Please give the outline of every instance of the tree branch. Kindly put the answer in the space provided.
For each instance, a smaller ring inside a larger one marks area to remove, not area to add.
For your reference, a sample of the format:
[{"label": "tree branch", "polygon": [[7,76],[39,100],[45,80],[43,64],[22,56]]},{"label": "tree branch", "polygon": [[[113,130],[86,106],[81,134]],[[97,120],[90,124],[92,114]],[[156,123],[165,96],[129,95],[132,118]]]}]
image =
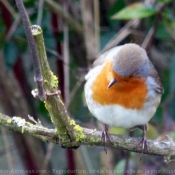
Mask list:
[{"label": "tree branch", "polygon": [[[44,100],[45,106],[49,113],[52,121],[55,126],[57,132],[61,133],[65,133],[61,137],[62,140],[67,141],[69,141],[68,140],[77,142],[76,144],[78,147],[79,143],[78,142],[85,137],[82,132],[82,128],[78,125],[77,126],[73,119],[72,121],[68,116],[63,103],[59,95],[58,94],[54,95],[57,90],[58,93],[58,80],[57,78],[51,71],[48,64],[47,59],[42,31],[40,27],[36,25],[32,26],[30,26],[29,20],[25,9],[22,0],[16,0],[16,3],[22,18],[28,41],[28,43],[30,47],[33,59],[33,64],[35,72],[35,76],[37,84],[38,89],[36,93],[41,98],[39,99]],[[34,95],[36,91],[32,91]],[[52,95],[53,96],[48,96],[48,94]]]},{"label": "tree branch", "polygon": [[27,38],[31,53],[33,61],[34,68],[34,72],[35,74],[34,78],[36,81],[38,89],[38,95],[41,100],[45,100],[46,98],[43,87],[43,78],[41,72],[40,66],[37,53],[35,42],[31,32],[30,22],[29,21],[28,16],[24,7],[22,0],[16,0],[16,4],[20,13],[21,17],[24,27]]},{"label": "tree branch", "polygon": [[[46,109],[47,109],[50,115],[52,121],[56,128],[56,131],[60,133],[65,133],[62,137],[63,140],[79,141],[81,140],[79,139],[84,137],[81,132],[81,130],[76,130],[76,128],[80,128],[80,126],[75,124],[75,122],[69,118],[69,117],[60,96],[58,94],[54,96],[48,96],[46,100],[44,101]],[[34,25],[30,28],[32,29],[32,33],[34,37],[37,49],[37,53],[38,55],[41,68],[42,75],[44,80],[43,85],[46,92],[46,94],[54,94],[54,92],[58,91],[58,80],[57,78],[51,71],[48,64],[47,59],[45,48],[44,41],[42,33],[42,29],[38,26]]]},{"label": "tree branch", "polygon": [[[0,114],[0,125],[1,125],[7,128],[7,129],[17,131],[23,134],[31,135],[45,142],[51,142],[66,147],[70,147],[72,148],[77,146],[77,142],[76,141],[72,142],[69,141],[71,140],[64,141],[61,139],[63,134],[65,133],[59,133],[57,132],[53,129],[49,129],[42,126],[43,125],[35,124],[35,125],[19,117],[14,117],[12,118],[6,115],[2,114]],[[156,141],[148,140],[148,151],[145,150],[144,153],[145,154],[160,156],[164,156],[168,158],[169,160],[174,158],[175,156],[175,142],[170,140],[160,141]],[[106,146],[114,148],[128,151],[139,152],[141,153],[141,147],[135,147],[139,139],[140,138],[134,138],[122,136],[115,135],[111,135],[112,141],[113,142],[107,141]],[[90,129],[84,128],[83,127],[83,132],[86,137],[82,140],[81,141],[80,145],[100,146],[104,146],[104,144],[102,140],[101,141],[101,136],[102,132]]]}]

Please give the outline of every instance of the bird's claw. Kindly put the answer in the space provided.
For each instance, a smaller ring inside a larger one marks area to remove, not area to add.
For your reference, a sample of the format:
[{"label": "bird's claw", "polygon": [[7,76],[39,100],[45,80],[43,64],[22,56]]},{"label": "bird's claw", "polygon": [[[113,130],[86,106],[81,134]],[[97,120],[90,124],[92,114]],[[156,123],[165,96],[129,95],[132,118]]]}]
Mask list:
[{"label": "bird's claw", "polygon": [[105,127],[103,131],[102,132],[101,140],[104,142],[104,150],[106,153],[107,155],[107,149],[106,144],[108,139],[111,143],[112,141],[110,134],[108,132],[108,128],[105,124]]},{"label": "bird's claw", "polygon": [[141,146],[142,150],[141,148],[141,154],[140,161],[143,155],[143,152],[146,151],[148,151],[148,143],[146,135],[146,126],[143,126],[143,131],[142,135],[137,144],[135,147],[136,149],[141,143],[142,148]]}]

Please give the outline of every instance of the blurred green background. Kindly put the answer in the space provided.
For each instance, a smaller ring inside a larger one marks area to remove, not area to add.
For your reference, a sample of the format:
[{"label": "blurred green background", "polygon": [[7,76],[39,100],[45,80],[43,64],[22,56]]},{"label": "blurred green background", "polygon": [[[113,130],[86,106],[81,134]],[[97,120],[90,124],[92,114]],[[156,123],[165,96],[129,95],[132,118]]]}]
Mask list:
[{"label": "blurred green background", "polygon": [[[88,71],[93,61],[98,55],[115,46],[127,43],[136,43],[145,48],[151,60],[159,73],[164,88],[164,92],[161,103],[155,115],[150,122],[147,134],[148,139],[165,140],[165,136],[169,135],[171,139],[175,139],[175,36],[175,1],[171,0],[147,0],[143,1],[119,0],[23,0],[24,4],[32,24],[38,24],[42,27],[50,67],[59,79],[59,87],[62,93],[62,97],[70,116],[76,120],[81,126],[93,129],[96,128],[102,131],[103,127],[90,113],[87,108],[84,97],[84,76]],[[16,174],[30,174],[29,170],[34,170],[33,174],[85,174],[86,171],[90,174],[135,174],[139,175],[154,174],[175,174],[174,170],[175,162],[166,163],[166,158],[148,155],[144,155],[141,161],[139,161],[140,154],[134,153],[130,153],[114,149],[108,149],[107,156],[101,147],[94,147],[82,146],[76,150],[68,150],[49,143],[45,143],[31,137],[14,132],[8,131],[4,128],[0,127],[1,131],[0,140],[0,174],[10,174],[9,170],[13,170],[11,174],[16,171],[20,171]],[[23,26],[14,0],[0,0],[0,111],[10,116],[20,116],[28,120],[28,114],[41,121],[43,125],[49,128],[54,128],[51,122],[48,114],[42,102],[32,97],[31,90],[36,88],[33,77],[33,65]],[[109,128],[111,133],[140,137],[139,131],[134,134],[126,130],[119,128]]]}]

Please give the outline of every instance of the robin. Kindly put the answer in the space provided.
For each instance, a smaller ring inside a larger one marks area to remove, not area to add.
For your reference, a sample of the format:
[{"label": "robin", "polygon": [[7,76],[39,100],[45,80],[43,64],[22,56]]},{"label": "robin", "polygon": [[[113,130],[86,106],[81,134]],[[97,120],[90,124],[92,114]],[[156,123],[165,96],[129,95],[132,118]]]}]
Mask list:
[{"label": "robin", "polygon": [[[106,52],[94,61],[93,67],[86,76],[85,78],[87,81],[85,85],[85,96],[88,107],[90,111],[95,117],[106,125],[131,129],[137,127],[143,130],[142,135],[137,145],[142,144],[142,153],[145,148],[147,148],[147,140],[146,135],[147,125],[150,119],[153,117],[160,102],[161,96],[163,92],[163,88],[159,78],[158,74],[153,65],[149,59],[145,50],[138,45],[133,43],[131,43],[116,47],[115,47]],[[102,135],[107,135],[108,138],[107,129],[105,129]]]}]

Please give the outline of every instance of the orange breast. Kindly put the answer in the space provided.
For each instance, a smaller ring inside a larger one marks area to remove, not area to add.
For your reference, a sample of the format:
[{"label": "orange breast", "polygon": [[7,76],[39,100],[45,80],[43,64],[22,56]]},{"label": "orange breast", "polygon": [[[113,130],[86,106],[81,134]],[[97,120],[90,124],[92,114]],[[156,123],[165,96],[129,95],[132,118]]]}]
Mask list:
[{"label": "orange breast", "polygon": [[[129,78],[130,77],[123,78],[119,76],[116,75],[112,70],[112,63],[108,62],[103,68],[101,72],[97,77],[92,86],[93,95],[93,99],[97,102],[104,105],[113,105],[117,104],[122,106],[126,108],[135,109],[141,109],[143,106],[147,93],[147,87],[145,83],[144,84],[144,79],[139,77],[135,77]],[[111,87],[108,90],[107,87],[112,77],[113,79],[114,77],[117,79],[117,83],[116,83]]]}]

